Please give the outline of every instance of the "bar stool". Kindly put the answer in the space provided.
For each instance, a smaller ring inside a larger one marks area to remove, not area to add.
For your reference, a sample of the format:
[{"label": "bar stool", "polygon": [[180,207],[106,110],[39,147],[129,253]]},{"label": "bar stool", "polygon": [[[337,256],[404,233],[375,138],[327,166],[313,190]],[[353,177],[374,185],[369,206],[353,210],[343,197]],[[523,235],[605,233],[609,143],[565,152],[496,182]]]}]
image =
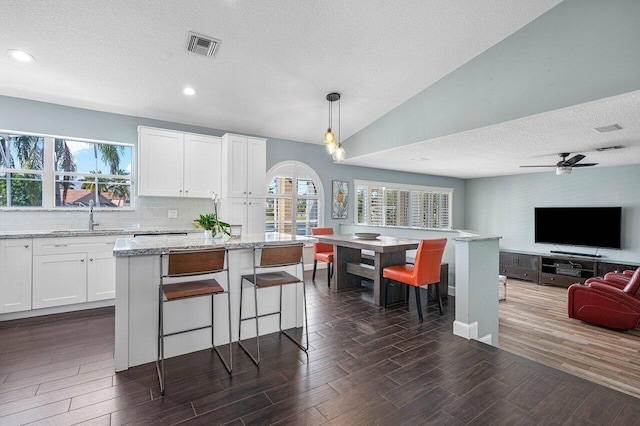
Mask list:
[{"label": "bar stool", "polygon": [[[224,246],[215,246],[207,249],[180,249],[170,250],[161,254],[160,271],[158,326],[158,352],[156,367],[160,384],[161,395],[164,395],[165,388],[164,371],[164,338],[175,335],[207,328],[211,328],[211,341],[212,347],[219,357],[227,371],[232,372],[231,325],[229,286],[229,277],[228,260],[225,268],[225,260],[227,252]],[[165,303],[199,297],[211,296],[211,325],[198,327],[164,334],[164,307]],[[229,359],[228,364],[215,344],[214,311],[214,295],[227,293],[229,324]],[[218,274],[226,272],[227,291],[222,287],[215,278],[206,278],[195,280],[192,277],[208,274]],[[163,266],[166,262],[166,272]]]},{"label": "bar stool", "polygon": [[[240,291],[240,324],[238,338],[238,342],[240,346],[256,365],[260,364],[259,323],[259,318],[275,315],[279,315],[279,331],[307,353],[309,344],[306,299],[306,294],[304,278],[303,242],[288,244],[278,244],[268,243],[263,245],[261,249],[253,248],[253,274],[242,275]],[[304,318],[304,327],[306,335],[306,346],[282,328],[282,289],[284,285],[302,283]],[[279,303],[279,311],[263,314],[258,314],[258,289],[270,288],[278,285],[280,290]],[[255,320],[256,344],[256,355],[255,357],[243,343],[241,337],[242,321]],[[242,313],[243,291],[245,281],[252,285],[254,292],[254,299],[255,315],[243,318]],[[258,273],[258,270],[270,268],[293,266],[300,265],[301,278],[284,271],[275,271]],[[257,250],[260,250],[260,261],[257,265]]]},{"label": "bar stool", "polygon": [[[314,244],[314,259],[312,281],[315,281],[316,272],[318,259],[319,260],[327,263],[327,277],[328,287],[330,287],[331,280],[333,273],[332,262],[333,264],[333,245],[319,242]],[[311,235],[331,235],[334,233],[332,228],[311,228]]]},{"label": "bar stool", "polygon": [[383,295],[383,308],[386,307],[388,281],[392,280],[415,287],[415,291],[416,302],[420,323],[423,319],[420,296],[420,287],[427,285],[436,285],[436,296],[438,300],[440,315],[443,315],[442,301],[440,295],[440,271],[442,256],[448,239],[444,238],[443,239],[421,240],[418,248],[416,252],[415,264],[408,264],[388,266],[383,269],[384,284]]}]

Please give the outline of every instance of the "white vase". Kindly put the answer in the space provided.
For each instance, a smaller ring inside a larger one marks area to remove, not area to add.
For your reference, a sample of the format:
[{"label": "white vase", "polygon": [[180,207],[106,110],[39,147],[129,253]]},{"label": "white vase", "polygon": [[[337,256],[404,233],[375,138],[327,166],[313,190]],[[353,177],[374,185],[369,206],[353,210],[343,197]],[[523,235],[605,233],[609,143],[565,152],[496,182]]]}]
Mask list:
[{"label": "white vase", "polygon": [[206,239],[211,239],[213,237],[212,234],[212,230],[204,230],[204,235]]}]

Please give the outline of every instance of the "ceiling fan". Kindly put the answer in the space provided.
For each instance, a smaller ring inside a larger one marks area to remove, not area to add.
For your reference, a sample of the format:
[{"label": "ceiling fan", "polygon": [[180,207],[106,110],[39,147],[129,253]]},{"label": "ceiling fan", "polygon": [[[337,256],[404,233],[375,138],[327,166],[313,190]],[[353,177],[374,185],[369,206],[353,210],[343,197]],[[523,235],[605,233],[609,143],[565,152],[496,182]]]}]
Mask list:
[{"label": "ceiling fan", "polygon": [[584,163],[576,164],[585,158],[586,155],[578,154],[569,159],[566,158],[571,154],[569,153],[560,153],[559,156],[563,159],[554,165],[528,165],[520,166],[521,168],[532,167],[555,167],[557,175],[571,174],[572,168],[577,167],[588,167],[597,165],[599,163]]}]

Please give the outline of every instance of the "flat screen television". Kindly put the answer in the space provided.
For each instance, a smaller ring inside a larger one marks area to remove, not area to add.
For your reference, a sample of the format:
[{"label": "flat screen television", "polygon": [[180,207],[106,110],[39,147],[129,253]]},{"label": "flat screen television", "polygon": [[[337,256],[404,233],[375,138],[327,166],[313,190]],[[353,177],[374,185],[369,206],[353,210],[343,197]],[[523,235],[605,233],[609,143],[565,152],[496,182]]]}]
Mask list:
[{"label": "flat screen television", "polygon": [[535,242],[565,245],[621,249],[621,207],[540,207],[535,209]]}]

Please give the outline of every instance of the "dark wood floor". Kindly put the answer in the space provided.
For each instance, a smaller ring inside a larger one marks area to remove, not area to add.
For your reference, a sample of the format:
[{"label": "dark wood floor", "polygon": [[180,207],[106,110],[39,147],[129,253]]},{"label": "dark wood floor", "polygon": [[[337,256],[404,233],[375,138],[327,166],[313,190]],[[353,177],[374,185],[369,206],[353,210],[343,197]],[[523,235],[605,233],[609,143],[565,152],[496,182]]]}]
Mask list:
[{"label": "dark wood floor", "polygon": [[624,425],[639,424],[640,400],[499,349],[451,335],[455,301],[450,296],[442,318],[433,304],[429,304],[424,324],[418,323],[414,305],[389,308],[384,311],[370,304],[371,291],[364,289],[336,294],[329,292],[323,279],[308,284],[311,347],[307,356],[287,339],[276,334],[262,339],[263,362],[258,370],[235,345],[234,374],[230,377],[210,350],[167,360],[167,395],[161,398],[153,363],[115,374],[113,366],[114,322],[113,308],[0,323],[0,425],[40,424],[63,425],[178,424],[290,424],[295,425],[334,424],[408,424],[541,424]]}]

